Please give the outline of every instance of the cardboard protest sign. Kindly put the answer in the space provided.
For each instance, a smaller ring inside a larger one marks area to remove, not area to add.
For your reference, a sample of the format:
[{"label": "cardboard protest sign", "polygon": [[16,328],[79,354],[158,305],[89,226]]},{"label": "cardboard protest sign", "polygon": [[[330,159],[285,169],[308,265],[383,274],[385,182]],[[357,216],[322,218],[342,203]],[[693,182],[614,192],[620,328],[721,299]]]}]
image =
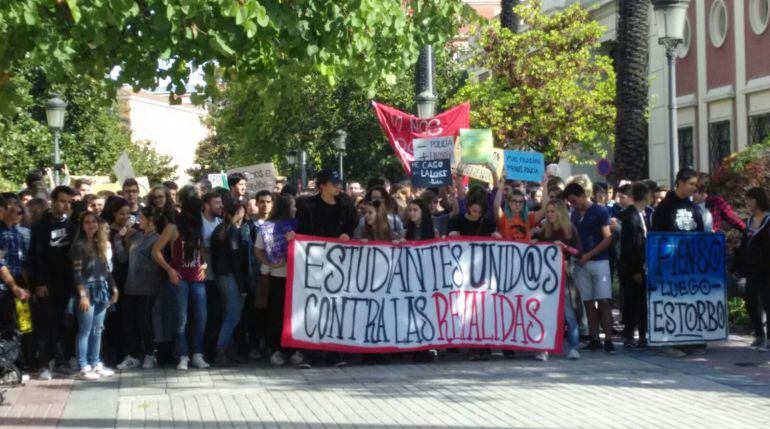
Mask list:
[{"label": "cardboard protest sign", "polygon": [[544,158],[543,153],[522,151],[504,150],[504,161],[506,174],[506,178],[510,180],[516,180],[532,182],[542,182],[544,174]]},{"label": "cardboard protest sign", "polygon": [[432,118],[420,118],[385,105],[373,101],[373,105],[379,121],[395,153],[407,174],[411,174],[411,161],[415,160],[413,145],[415,139],[422,138],[435,138],[443,136],[451,136],[456,137],[462,128],[470,128],[470,104],[466,103],[456,106]]},{"label": "cardboard protest sign", "polygon": [[265,253],[267,258],[270,263],[275,264],[286,260],[288,249],[288,243],[285,236],[287,232],[296,230],[297,222],[296,218],[289,220],[275,222],[268,221],[259,226],[260,232],[265,245]]},{"label": "cardboard protest sign", "polygon": [[277,173],[273,163],[269,162],[250,166],[231,169],[227,171],[228,174],[237,173],[242,173],[246,175],[247,179],[247,191],[253,193],[263,190],[273,191],[275,187],[277,179]]},{"label": "cardboard protest sign", "polygon": [[491,129],[461,129],[460,132],[461,162],[468,164],[482,164],[491,161],[493,148],[493,137]]},{"label": "cardboard protest sign", "polygon": [[117,179],[118,183],[122,185],[126,179],[136,177],[132,164],[126,152],[124,151],[113,166],[113,171]]},{"label": "cardboard protest sign", "polygon": [[363,243],[299,235],[290,242],[284,325],[281,343],[284,347],[371,353],[424,350],[450,347],[510,349],[559,352],[562,348],[565,268],[561,250],[555,245],[544,243],[535,244],[467,237],[417,242],[405,246],[382,242]]},{"label": "cardboard protest sign", "polygon": [[[492,175],[488,168],[485,165],[472,164],[464,166],[463,174],[468,177],[488,183],[492,183],[493,179]],[[499,178],[502,174],[504,165],[504,150],[496,148],[492,152],[492,157],[491,161]]]},{"label": "cardboard protest sign", "polygon": [[452,177],[450,163],[449,159],[441,160],[419,161],[412,161],[412,186],[425,188],[429,187],[448,186],[452,184]]},{"label": "cardboard protest sign", "polygon": [[229,189],[227,179],[227,175],[222,173],[217,173],[213,174],[208,174],[207,177],[210,183],[211,183],[212,189],[217,188],[222,188]]},{"label": "cardboard protest sign", "polygon": [[702,233],[672,233],[650,232],[647,238],[647,265],[648,311],[650,344],[667,344],[698,343],[727,339],[728,332],[727,321],[725,261],[725,238],[724,234]]},{"label": "cardboard protest sign", "polygon": [[414,139],[414,157],[415,161],[445,159],[449,159],[452,167],[455,167],[459,158],[456,153],[459,148],[455,144],[455,139],[451,136],[442,136],[444,137]]}]

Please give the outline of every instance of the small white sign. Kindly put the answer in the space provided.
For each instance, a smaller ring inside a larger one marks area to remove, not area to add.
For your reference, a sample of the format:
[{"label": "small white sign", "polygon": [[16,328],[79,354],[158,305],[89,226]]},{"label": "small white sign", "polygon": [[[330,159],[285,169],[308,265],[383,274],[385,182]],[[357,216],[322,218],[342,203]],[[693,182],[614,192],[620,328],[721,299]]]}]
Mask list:
[{"label": "small white sign", "polygon": [[118,159],[113,167],[113,172],[115,173],[118,183],[122,185],[125,180],[129,178],[134,178],[136,175],[130,160],[125,150]]}]

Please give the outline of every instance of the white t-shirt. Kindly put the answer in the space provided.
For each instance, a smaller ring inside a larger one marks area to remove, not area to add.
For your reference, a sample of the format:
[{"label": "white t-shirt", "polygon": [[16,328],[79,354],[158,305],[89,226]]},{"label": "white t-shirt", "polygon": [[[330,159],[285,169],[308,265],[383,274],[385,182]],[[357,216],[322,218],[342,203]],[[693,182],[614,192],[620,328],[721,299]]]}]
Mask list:
[{"label": "white t-shirt", "polygon": [[[272,268],[266,264],[261,264],[261,274],[266,275],[270,275],[276,277],[287,278],[287,266],[285,262],[281,267],[277,268]],[[255,249],[265,250],[265,245],[263,237],[259,230],[255,243]]]}]

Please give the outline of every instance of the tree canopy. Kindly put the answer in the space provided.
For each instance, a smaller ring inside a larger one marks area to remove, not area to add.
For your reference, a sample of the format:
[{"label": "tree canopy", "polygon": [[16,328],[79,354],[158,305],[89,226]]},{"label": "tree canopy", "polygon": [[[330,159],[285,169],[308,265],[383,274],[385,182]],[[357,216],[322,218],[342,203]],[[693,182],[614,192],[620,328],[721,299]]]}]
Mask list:
[{"label": "tree canopy", "polygon": [[510,148],[532,149],[544,153],[547,159],[554,160],[565,156],[573,160],[594,155],[605,155],[608,144],[612,142],[615,116],[615,77],[610,58],[596,53],[603,30],[599,24],[590,20],[588,12],[578,3],[564,10],[548,15],[542,14],[540,0],[527,0],[513,9],[526,28],[524,32],[514,33],[494,22],[478,31],[478,48],[472,62],[483,73],[488,71],[488,78],[471,83],[458,92],[454,101],[472,101],[471,122],[473,127],[493,129],[498,145]]}]

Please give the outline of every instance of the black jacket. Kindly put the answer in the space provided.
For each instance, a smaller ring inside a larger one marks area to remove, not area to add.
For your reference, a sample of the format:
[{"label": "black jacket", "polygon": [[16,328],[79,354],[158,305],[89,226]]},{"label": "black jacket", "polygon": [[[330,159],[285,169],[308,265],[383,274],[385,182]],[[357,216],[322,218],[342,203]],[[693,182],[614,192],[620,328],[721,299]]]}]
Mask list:
[{"label": "black jacket", "polygon": [[305,199],[299,200],[297,206],[297,233],[301,234],[333,238],[337,238],[344,233],[352,238],[358,222],[357,214],[355,208],[347,197],[340,195],[335,198],[335,209],[336,214],[333,219],[325,215],[325,210],[331,206],[321,201],[321,194],[316,195]]},{"label": "black jacket", "polygon": [[700,210],[689,198],[680,199],[674,191],[669,191],[666,196],[659,204],[656,208],[652,216],[652,231],[675,232],[704,232],[704,225]]},{"label": "black jacket", "polygon": [[74,289],[72,264],[69,254],[74,235],[74,226],[67,216],[58,220],[49,210],[31,229],[31,240],[28,258],[29,267],[28,271],[30,284],[33,288],[39,286],[47,286],[51,295],[63,296],[72,293]]},{"label": "black jacket", "polygon": [[233,275],[241,291],[245,291],[247,286],[248,264],[247,257],[249,249],[242,249],[241,230],[232,226],[228,229],[222,238],[222,233],[225,226],[224,222],[215,228],[212,234],[210,242],[211,259],[212,267],[214,274],[218,276],[225,275]]},{"label": "black jacket", "polygon": [[638,211],[633,204],[620,213],[621,226],[620,237],[620,253],[619,272],[620,276],[626,276],[630,277],[636,274],[643,274],[644,270],[646,241],[646,237],[644,225]]},{"label": "black jacket", "polygon": [[770,271],[770,217],[766,217],[763,221],[760,230],[749,239],[749,230],[752,220],[751,218],[746,219],[746,230],[742,235],[740,247],[736,250],[735,254],[733,270],[738,272],[743,277],[761,277],[765,278]]}]

